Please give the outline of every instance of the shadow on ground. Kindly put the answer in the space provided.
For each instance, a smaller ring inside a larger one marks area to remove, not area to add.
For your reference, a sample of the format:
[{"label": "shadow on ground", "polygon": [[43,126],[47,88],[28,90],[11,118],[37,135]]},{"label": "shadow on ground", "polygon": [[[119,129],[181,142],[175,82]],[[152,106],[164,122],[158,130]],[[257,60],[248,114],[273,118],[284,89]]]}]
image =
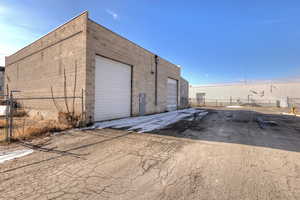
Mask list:
[{"label": "shadow on ground", "polygon": [[203,118],[198,120],[196,117],[192,121],[184,120],[178,122],[165,128],[165,129],[155,132],[155,134],[164,135],[187,138],[198,140],[212,141],[217,142],[232,143],[265,147],[290,151],[300,152],[300,118],[294,116],[274,114],[265,114],[260,112],[244,110],[220,110],[210,109],[208,115]]}]

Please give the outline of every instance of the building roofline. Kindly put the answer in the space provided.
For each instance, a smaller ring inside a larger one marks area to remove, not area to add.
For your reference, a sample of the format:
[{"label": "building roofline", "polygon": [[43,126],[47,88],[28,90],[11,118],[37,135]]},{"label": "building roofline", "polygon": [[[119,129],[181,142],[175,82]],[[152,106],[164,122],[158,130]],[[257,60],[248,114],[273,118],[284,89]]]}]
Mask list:
[{"label": "building roofline", "polygon": [[272,80],[258,81],[254,81],[236,82],[224,83],[206,84],[200,84],[196,85],[190,84],[190,87],[217,87],[228,86],[245,85],[253,85],[270,84],[283,84],[296,83],[300,83],[300,79],[292,79],[288,80]]},{"label": "building roofline", "polygon": [[8,56],[4,56],[7,57],[9,57],[14,55],[18,53],[24,49],[28,47],[34,43],[42,39],[51,33],[57,30],[63,26],[69,23],[75,19],[85,14],[89,15],[88,14],[88,11],[85,11],[73,17],[62,24],[56,27],[45,34],[41,36],[37,39],[25,46],[14,53]]},{"label": "building roofline", "polygon": [[[5,57],[9,57],[15,55],[20,52],[24,49],[28,47],[33,44],[33,43],[38,41],[45,37],[51,33],[57,30],[63,26],[69,23],[75,19],[85,14],[87,14],[87,19],[101,27],[107,30],[121,38],[126,40],[136,46],[143,49],[144,50],[151,54],[156,55],[156,54],[145,48],[137,44],[126,38],[115,32],[100,24],[90,18],[89,17],[88,11],[85,11],[81,13],[72,18],[71,19],[66,21],[66,22],[51,30],[37,39],[20,49],[14,53]],[[177,65],[160,56],[159,56],[160,58],[169,63],[175,66],[180,69],[181,68]]]},{"label": "building roofline", "polygon": [[87,19],[89,20],[93,23],[94,23],[99,26],[110,32],[115,35],[123,39],[124,39],[134,45],[144,50],[153,55],[157,55],[158,57],[171,64],[175,66],[180,69],[182,68],[179,65],[175,64],[168,60],[158,55],[143,47],[128,39],[117,33],[102,25],[95,21],[90,18]]},{"label": "building roofline", "polygon": [[180,76],[180,78],[187,82],[189,81],[182,76]]}]

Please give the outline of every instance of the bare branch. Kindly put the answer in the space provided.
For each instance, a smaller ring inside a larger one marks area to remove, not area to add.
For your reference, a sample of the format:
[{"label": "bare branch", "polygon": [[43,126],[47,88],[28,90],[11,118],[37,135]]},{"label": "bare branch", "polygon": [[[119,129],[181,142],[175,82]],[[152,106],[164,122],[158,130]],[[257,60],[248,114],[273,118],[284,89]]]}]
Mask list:
[{"label": "bare branch", "polygon": [[67,96],[67,87],[66,72],[64,67],[64,92],[65,102],[67,113],[70,113],[68,105]]},{"label": "bare branch", "polygon": [[75,60],[75,78],[74,83],[73,98],[73,103],[72,114],[74,117],[75,109],[75,97],[77,82],[77,60]]},{"label": "bare branch", "polygon": [[60,108],[57,103],[54,97],[53,91],[53,87],[51,85],[51,94],[53,102],[58,112],[60,112]]}]

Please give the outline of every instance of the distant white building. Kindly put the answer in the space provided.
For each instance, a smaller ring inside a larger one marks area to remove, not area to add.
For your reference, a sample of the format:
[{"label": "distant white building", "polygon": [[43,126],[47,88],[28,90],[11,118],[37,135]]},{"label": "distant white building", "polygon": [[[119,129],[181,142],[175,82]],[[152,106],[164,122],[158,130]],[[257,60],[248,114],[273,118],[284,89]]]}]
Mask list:
[{"label": "distant white building", "polygon": [[243,104],[250,103],[267,104],[271,104],[283,107],[287,106],[295,101],[300,102],[300,81],[280,81],[272,82],[262,81],[260,82],[253,82],[233,83],[223,84],[201,85],[190,85],[189,94],[189,98],[198,103],[211,102],[220,102],[225,104],[230,103],[236,103]]}]

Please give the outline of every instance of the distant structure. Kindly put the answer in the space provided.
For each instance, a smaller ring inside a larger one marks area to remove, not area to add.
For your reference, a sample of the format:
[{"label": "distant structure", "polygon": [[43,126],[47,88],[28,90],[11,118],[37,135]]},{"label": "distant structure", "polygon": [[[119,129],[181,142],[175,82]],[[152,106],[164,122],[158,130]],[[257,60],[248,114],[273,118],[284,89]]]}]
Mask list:
[{"label": "distant structure", "polygon": [[180,79],[180,83],[179,87],[180,93],[180,107],[183,108],[187,108],[189,105],[188,97],[189,93],[189,82],[183,78],[181,76]]},{"label": "distant structure", "polygon": [[190,85],[189,92],[189,98],[193,101],[199,104],[209,103],[214,104],[217,102],[226,105],[235,103],[242,104],[248,104],[271,105],[281,107],[287,107],[294,103],[292,102],[297,100],[297,104],[300,103],[300,80],[294,80],[292,81],[263,81],[235,83],[220,84],[202,85]]},{"label": "distant structure", "polygon": [[3,95],[4,93],[4,87],[5,89],[4,84],[4,80],[5,74],[4,76],[5,71],[5,67],[4,66],[0,66],[0,94]]}]

